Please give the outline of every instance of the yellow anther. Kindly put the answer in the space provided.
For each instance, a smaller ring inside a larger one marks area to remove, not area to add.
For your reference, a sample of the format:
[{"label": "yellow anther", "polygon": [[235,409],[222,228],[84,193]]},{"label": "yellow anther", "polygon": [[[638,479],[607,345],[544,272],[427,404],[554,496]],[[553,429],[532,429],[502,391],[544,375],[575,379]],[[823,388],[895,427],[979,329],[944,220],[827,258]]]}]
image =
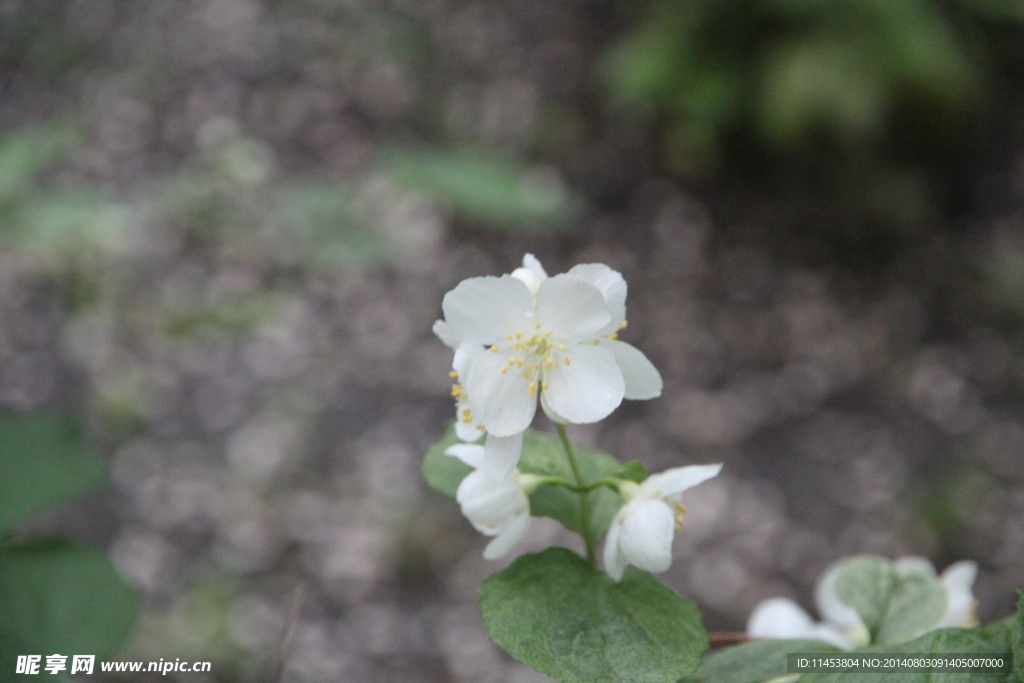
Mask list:
[{"label": "yellow anther", "polygon": [[670,506],[673,512],[675,530],[679,531],[682,527],[684,523],[684,517],[687,510],[686,506],[681,503],[682,502],[671,500],[665,500]]},{"label": "yellow anther", "polygon": [[499,350],[497,345],[492,345],[489,350],[493,353],[497,353],[498,351]]},{"label": "yellow anther", "polygon": [[533,380],[528,386],[528,390],[527,392],[529,396],[534,396],[536,392],[537,388],[537,382]]},{"label": "yellow anther", "polygon": [[611,340],[613,340],[617,338],[618,337],[618,333],[614,332],[610,334],[609,333],[608,338]]},{"label": "yellow anther", "polygon": [[523,356],[519,356],[516,362],[517,366],[521,368],[525,362],[525,358]]},{"label": "yellow anther", "polygon": [[545,333],[545,336],[550,337],[553,333],[553,331],[549,331]]},{"label": "yellow anther", "polygon": [[472,410],[468,408],[464,408],[462,412],[462,422],[469,423],[473,421]]},{"label": "yellow anther", "polygon": [[543,357],[543,361],[547,362],[551,361],[551,357],[550,354],[545,354]]},{"label": "yellow anther", "polygon": [[504,365],[500,367],[500,370],[501,374],[506,374],[508,368]]},{"label": "yellow anther", "polygon": [[461,384],[453,384],[452,386],[451,395],[456,398],[464,396],[464,392]]},{"label": "yellow anther", "polygon": [[480,431],[486,431],[485,427],[484,427],[481,425],[477,425],[476,429]]},{"label": "yellow anther", "polygon": [[566,347],[567,346],[563,343],[559,343],[557,346],[558,350],[560,351],[564,351]]},{"label": "yellow anther", "polygon": [[621,329],[626,329],[628,325],[628,321],[624,319],[621,325]]},{"label": "yellow anther", "polygon": [[542,390],[546,391],[548,388],[548,382],[546,381],[542,381],[541,386]]},{"label": "yellow anther", "polygon": [[525,379],[529,379],[531,372],[528,370],[523,373],[524,380]]},{"label": "yellow anther", "polygon": [[520,331],[516,331],[515,334],[515,338],[517,339],[521,339],[523,335],[524,334]]},{"label": "yellow anther", "polygon": [[512,337],[511,333],[509,333],[505,335],[505,339],[507,340],[511,340],[512,338]]},{"label": "yellow anther", "polygon": [[552,369],[553,365],[554,365],[553,361],[549,360],[547,360],[544,365],[545,365],[545,369],[549,370]]},{"label": "yellow anther", "polygon": [[453,370],[449,372],[449,377],[454,378],[458,377],[458,372],[454,370]]},{"label": "yellow anther", "polygon": [[513,365],[515,362],[515,358],[511,356],[510,356],[507,361],[509,365]]},{"label": "yellow anther", "polygon": [[535,327],[539,329],[542,325],[543,324],[539,321],[535,321]]},{"label": "yellow anther", "polygon": [[567,365],[571,364],[571,358],[569,357],[565,357],[564,359],[564,363]]}]

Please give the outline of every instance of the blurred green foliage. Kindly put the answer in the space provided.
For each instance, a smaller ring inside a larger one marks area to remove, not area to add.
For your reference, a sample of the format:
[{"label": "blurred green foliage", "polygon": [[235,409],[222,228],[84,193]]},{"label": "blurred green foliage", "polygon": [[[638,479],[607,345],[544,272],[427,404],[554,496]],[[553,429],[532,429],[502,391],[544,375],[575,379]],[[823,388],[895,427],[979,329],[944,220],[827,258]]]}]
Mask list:
[{"label": "blurred green foliage", "polygon": [[714,175],[730,159],[730,147],[749,153],[753,141],[761,156],[836,170],[839,185],[860,185],[852,190],[859,204],[881,203],[877,208],[914,219],[922,213],[904,206],[908,198],[921,197],[920,170],[969,140],[989,104],[1000,54],[985,32],[993,22],[1018,32],[1024,16],[1024,4],[1015,0],[961,0],[951,3],[926,0],[714,0],[701,2],[658,0],[647,5],[640,21],[605,54],[604,71],[614,97],[625,103],[653,103],[664,116],[664,162],[680,176],[693,179]]},{"label": "blurred green foliage", "polygon": [[76,654],[106,656],[118,647],[135,624],[137,608],[135,596],[104,554],[63,540],[13,541],[23,524],[47,508],[78,498],[96,489],[103,479],[103,468],[97,457],[86,445],[75,422],[64,416],[11,415],[0,418],[0,682],[23,678],[14,674],[16,656],[29,654],[70,656]]}]

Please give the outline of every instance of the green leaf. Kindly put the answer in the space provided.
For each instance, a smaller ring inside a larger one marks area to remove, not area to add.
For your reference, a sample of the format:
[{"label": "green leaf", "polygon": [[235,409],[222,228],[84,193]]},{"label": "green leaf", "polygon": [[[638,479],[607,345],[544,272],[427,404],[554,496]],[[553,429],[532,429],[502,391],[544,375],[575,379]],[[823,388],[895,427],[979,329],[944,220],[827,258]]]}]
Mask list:
[{"label": "green leaf", "polygon": [[647,478],[648,472],[644,464],[638,460],[634,460],[620,465],[610,472],[609,476],[620,478],[640,483]]},{"label": "green leaf", "polygon": [[565,226],[579,211],[579,200],[569,194],[556,178],[550,178],[518,162],[479,150],[434,151],[392,150],[384,159],[384,170],[399,184],[431,195],[448,203],[455,213],[465,218],[496,227],[526,229],[532,224],[542,224],[551,227]]},{"label": "green leaf", "polygon": [[[556,437],[531,430],[524,432],[523,452],[519,467],[524,473],[558,476],[570,482],[576,481],[560,440]],[[580,495],[563,487],[550,485],[541,485],[530,498],[532,515],[550,517],[557,520],[570,530],[579,533],[583,531]],[[604,452],[573,445],[584,487],[604,477],[613,476],[620,468],[628,467],[628,471],[635,475],[638,469],[631,464],[626,467]],[[624,502],[617,492],[603,486],[589,493],[591,508],[591,525],[594,538],[600,538],[607,530],[615,514]]]},{"label": "green leaf", "polygon": [[61,416],[7,416],[0,419],[0,529],[20,523],[48,507],[85,494],[97,488],[103,480],[104,468],[99,460],[83,441],[73,420]]},{"label": "green leaf", "polygon": [[[874,646],[857,650],[858,653],[943,655],[948,654],[968,654],[972,657],[984,657],[988,655],[1007,654],[1011,651],[1012,627],[1010,620],[1004,620],[981,627],[969,629],[941,629],[930,632],[916,639],[894,646]],[[972,673],[968,676],[963,673],[911,672],[888,674],[882,677],[877,673],[836,672],[832,673],[806,673],[800,679],[800,683],[880,683],[883,679],[887,683],[962,683],[966,681],[973,683],[1012,683],[1006,673]]]},{"label": "green leaf", "polygon": [[945,591],[941,583],[933,574],[917,569],[899,568],[884,558],[872,556],[859,556],[844,562],[837,573],[835,587],[839,598],[857,612],[872,636],[871,643],[890,644],[905,641],[926,631],[939,622],[946,609]]},{"label": "green leaf", "polygon": [[584,560],[565,548],[550,548],[542,553],[523,556],[507,569],[488,578],[480,586],[481,603],[485,624],[493,640],[518,660],[565,683],[673,683],[694,671],[700,662],[700,655],[707,647],[707,636],[695,605],[644,573],[629,568],[622,582],[616,584],[607,575],[591,571]]},{"label": "green leaf", "polygon": [[445,449],[460,442],[455,432],[454,424],[449,423],[446,427],[442,438],[430,447],[424,457],[422,468],[424,479],[431,488],[449,497],[454,498],[459,485],[464,477],[474,470],[458,459],[444,454]]},{"label": "green leaf", "polygon": [[19,654],[92,654],[102,657],[112,652],[120,645],[135,623],[137,607],[134,594],[118,575],[108,559],[101,553],[64,542],[52,542],[44,544],[0,549],[0,679],[9,680]]},{"label": "green leaf", "polygon": [[724,649],[707,658],[701,667],[686,683],[760,683],[785,675],[787,668],[787,654],[796,652],[819,653],[840,652],[838,647],[816,640],[781,639],[746,643]]},{"label": "green leaf", "polygon": [[1020,681],[1024,681],[1024,590],[1019,590],[1019,600],[1017,605],[1018,611],[1013,618],[1015,622],[1015,632],[1012,639],[1012,648],[1015,662],[1014,667],[1015,675]]}]

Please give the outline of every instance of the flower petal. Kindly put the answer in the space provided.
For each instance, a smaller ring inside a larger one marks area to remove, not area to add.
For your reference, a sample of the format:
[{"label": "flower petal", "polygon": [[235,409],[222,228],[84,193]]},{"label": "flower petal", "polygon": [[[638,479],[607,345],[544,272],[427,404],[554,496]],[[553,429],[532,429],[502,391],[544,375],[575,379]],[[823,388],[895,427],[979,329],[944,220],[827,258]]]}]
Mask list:
[{"label": "flower petal", "polygon": [[442,307],[447,322],[462,342],[483,345],[496,343],[504,334],[516,329],[526,329],[529,314],[532,310],[532,298],[529,290],[520,281],[509,276],[498,278],[489,276],[472,278],[463,281],[444,296]]},{"label": "flower petal", "polygon": [[548,394],[546,391],[542,391],[540,397],[540,404],[547,417],[555,423],[564,425],[570,423],[565,418],[557,414],[550,406],[547,399]]},{"label": "flower petal", "polygon": [[544,329],[552,331],[557,339],[569,342],[577,342],[595,338],[599,330],[607,325],[609,318],[601,292],[593,285],[573,276],[562,274],[547,279],[542,282],[537,293],[536,320],[542,324]]},{"label": "flower petal", "polygon": [[523,431],[531,424],[536,410],[537,398],[528,393],[529,380],[523,377],[522,373],[514,371],[501,372],[501,367],[508,362],[503,355],[485,352],[479,354],[472,362],[464,386],[473,403],[474,415],[490,434],[498,436],[510,436]]},{"label": "flower petal", "polygon": [[621,549],[620,544],[622,525],[621,519],[617,516],[613,521],[610,526],[606,536],[603,557],[605,570],[615,582],[621,581],[628,561]]},{"label": "flower petal", "polygon": [[496,537],[488,544],[483,553],[483,557],[488,560],[498,559],[508,554],[518,545],[525,535],[528,529],[530,521],[530,514],[528,509],[515,516],[497,530]]},{"label": "flower petal", "polygon": [[620,541],[621,549],[630,563],[646,571],[659,572],[667,570],[671,564],[671,546],[674,534],[674,517],[672,511],[666,503],[660,500],[641,500],[637,499],[627,504]]},{"label": "flower petal", "polygon": [[548,276],[540,261],[531,253],[524,254],[524,257],[522,263],[524,268],[531,270],[535,273],[542,279],[546,279]]},{"label": "flower petal", "polygon": [[642,495],[646,498],[658,498],[675,495],[718,475],[724,465],[720,463],[712,465],[695,465],[673,468],[660,473],[649,476],[641,485]]},{"label": "flower petal", "polygon": [[567,274],[583,279],[598,288],[602,294],[610,317],[609,321],[602,329],[598,331],[596,336],[603,336],[619,330],[625,320],[626,310],[627,285],[621,274],[606,265],[598,264],[580,264],[569,270]]},{"label": "flower petal", "polygon": [[600,345],[611,350],[622,373],[625,383],[625,391],[624,398],[632,400],[645,400],[655,398],[661,395],[663,382],[659,372],[643,353],[628,343],[615,340],[601,340]]},{"label": "flower petal", "polygon": [[[460,440],[472,443],[478,441],[485,433],[472,410],[472,408],[468,401],[458,401],[456,407],[455,428],[456,434]],[[466,413],[462,412],[468,408],[470,409],[471,420],[467,422],[465,418]]]},{"label": "flower petal", "polygon": [[432,328],[434,333],[444,344],[453,349],[457,349],[461,341],[453,328],[445,320],[436,320]]},{"label": "flower petal", "polygon": [[445,451],[445,455],[455,457],[467,465],[471,466],[475,469],[479,469],[485,461],[485,451],[484,446],[472,444],[464,443],[450,446]]},{"label": "flower petal", "polygon": [[485,444],[485,461],[479,468],[497,480],[505,479],[517,467],[522,450],[523,435],[522,432],[506,438],[488,434]]},{"label": "flower petal", "polygon": [[970,627],[976,625],[977,621],[975,612],[976,602],[972,590],[977,575],[978,565],[972,561],[966,560],[955,563],[944,570],[940,578],[946,591],[947,603],[947,611],[935,628],[956,627]]},{"label": "flower petal", "polygon": [[463,379],[468,373],[469,367],[477,355],[484,352],[483,347],[477,344],[463,343],[456,348],[453,360],[453,368]]},{"label": "flower petal", "polygon": [[456,497],[464,515],[476,524],[488,527],[503,524],[522,509],[525,495],[516,481],[494,479],[481,470],[477,470],[464,477],[457,490]]},{"label": "flower petal", "polygon": [[761,602],[755,607],[748,620],[746,630],[748,635],[754,638],[785,639],[801,639],[814,637],[815,625],[811,617],[801,607],[791,600],[784,598],[772,598]]},{"label": "flower petal", "polygon": [[893,566],[899,573],[918,572],[922,572],[931,576],[938,576],[933,564],[926,559],[918,556],[904,556],[893,561]]},{"label": "flower petal", "polygon": [[621,404],[625,389],[624,381],[613,354],[609,350],[596,345],[576,345],[564,354],[571,359],[571,364],[564,363],[547,371],[545,377],[548,383],[546,400],[550,408],[558,415],[573,423],[589,423],[596,422],[606,417]]}]

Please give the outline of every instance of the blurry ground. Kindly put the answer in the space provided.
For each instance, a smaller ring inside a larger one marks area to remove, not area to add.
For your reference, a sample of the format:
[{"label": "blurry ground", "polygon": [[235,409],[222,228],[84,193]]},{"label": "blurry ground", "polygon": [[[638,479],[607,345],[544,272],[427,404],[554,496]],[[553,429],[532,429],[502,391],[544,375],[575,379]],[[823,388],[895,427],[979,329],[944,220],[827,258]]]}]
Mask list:
[{"label": "blurry ground", "polygon": [[[703,199],[658,174],[651,130],[593,104],[592,60],[610,27],[602,3],[410,3],[92,2],[37,7],[45,21],[7,33],[5,48],[30,35],[1,72],[0,125],[7,131],[72,110],[85,122],[85,143],[39,182],[39,193],[84,194],[83,203],[36,219],[71,227],[18,240],[0,254],[0,401],[17,410],[63,406],[85,416],[110,461],[111,485],[102,495],[44,519],[39,530],[66,532],[102,545],[146,601],[145,617],[125,659],[213,659],[213,681],[254,680],[266,672],[296,585],[311,586],[288,667],[290,681],[544,681],[489,645],[476,606],[476,583],[505,564],[482,561],[483,542],[449,501],[424,488],[419,459],[451,414],[449,352],[429,331],[444,293],[465,277],[510,272],[532,250],[552,273],[597,260],[620,270],[630,285],[628,339],[650,356],[667,381],[660,400],[626,404],[600,426],[575,429],[575,438],[656,468],[724,460],[724,475],[686,494],[690,511],[667,582],[700,603],[711,629],[739,629],[757,600],[783,594],[807,604],[814,580],[833,559],[853,553],[922,554],[944,565],[966,556],[982,564],[976,590],[983,620],[1007,613],[1024,574],[1024,348],[1015,293],[1024,252],[1024,147],[1011,131],[1005,162],[978,182],[979,205],[963,220],[940,219],[888,250],[870,240],[837,242],[803,229],[815,213],[768,193],[717,192]],[[485,144],[514,158],[546,148],[545,164],[526,167],[524,191],[568,187],[586,203],[575,232],[499,232],[401,187],[380,172],[376,156],[385,146],[423,141]],[[547,520],[536,520],[523,551],[571,541]],[[586,106],[590,119],[565,117],[553,151],[536,140],[540,123]],[[23,6],[0,1],[0,18],[24,18]],[[61,37],[61,49],[32,51],[50,35]]]}]

